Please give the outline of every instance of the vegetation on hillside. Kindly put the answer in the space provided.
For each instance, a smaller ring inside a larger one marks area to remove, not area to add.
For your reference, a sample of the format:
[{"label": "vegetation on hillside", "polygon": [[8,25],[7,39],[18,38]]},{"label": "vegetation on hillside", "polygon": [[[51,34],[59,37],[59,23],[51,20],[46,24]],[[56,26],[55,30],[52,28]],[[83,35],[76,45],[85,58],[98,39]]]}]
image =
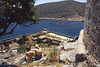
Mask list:
[{"label": "vegetation on hillside", "polygon": [[72,1],[68,0],[68,1],[64,1],[51,3],[42,4],[37,6],[36,15],[36,16],[40,17],[44,17],[55,18],[66,18],[70,16],[72,16],[76,14],[81,15],[79,16],[84,16],[85,12],[85,5],[87,4],[78,2],[71,0]]}]

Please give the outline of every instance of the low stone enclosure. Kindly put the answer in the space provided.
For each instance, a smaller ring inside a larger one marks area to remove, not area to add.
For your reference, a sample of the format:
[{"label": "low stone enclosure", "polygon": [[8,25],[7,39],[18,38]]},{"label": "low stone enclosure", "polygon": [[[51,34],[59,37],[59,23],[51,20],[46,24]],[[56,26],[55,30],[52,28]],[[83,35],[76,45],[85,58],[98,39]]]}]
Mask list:
[{"label": "low stone enclosure", "polygon": [[[72,37],[60,34],[52,31],[45,30],[32,34],[30,34],[24,35],[30,38],[28,39],[31,40],[36,41],[38,39],[36,38],[40,38],[42,43],[47,43],[49,39],[52,40],[52,44],[58,45],[63,41],[72,41],[76,40]],[[12,42],[16,42],[23,36],[17,36],[19,37],[8,38],[10,39],[5,39],[0,41],[0,44],[3,44],[4,41],[9,44],[14,43]]]}]

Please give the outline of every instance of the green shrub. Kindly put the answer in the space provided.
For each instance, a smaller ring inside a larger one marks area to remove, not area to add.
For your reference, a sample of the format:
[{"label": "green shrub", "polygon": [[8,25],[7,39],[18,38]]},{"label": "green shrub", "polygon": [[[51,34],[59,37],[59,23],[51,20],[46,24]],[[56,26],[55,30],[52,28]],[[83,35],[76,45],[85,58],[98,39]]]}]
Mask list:
[{"label": "green shrub", "polygon": [[5,47],[8,47],[10,45],[4,40],[3,39],[3,43]]},{"label": "green shrub", "polygon": [[38,36],[37,39],[37,44],[41,43],[41,40]]},{"label": "green shrub", "polygon": [[28,39],[26,35],[23,35],[18,41],[19,44],[22,45],[20,44],[25,44],[25,41],[29,40]]},{"label": "green shrub", "polygon": [[9,46],[7,46],[3,49],[5,50],[8,49],[9,50],[10,49]]},{"label": "green shrub", "polygon": [[26,47],[28,46],[23,46],[25,45],[21,46],[17,49],[18,54],[19,53],[23,53],[26,52]]},{"label": "green shrub", "polygon": [[0,47],[1,49],[0,50],[3,50],[3,46],[1,44]]},{"label": "green shrub", "polygon": [[48,59],[50,62],[57,61],[57,56],[58,50],[55,48],[49,50],[49,55]]},{"label": "green shrub", "polygon": [[52,40],[50,39],[48,39],[48,46],[52,45]]},{"label": "green shrub", "polygon": [[45,43],[41,43],[38,45],[47,47],[49,45]]}]

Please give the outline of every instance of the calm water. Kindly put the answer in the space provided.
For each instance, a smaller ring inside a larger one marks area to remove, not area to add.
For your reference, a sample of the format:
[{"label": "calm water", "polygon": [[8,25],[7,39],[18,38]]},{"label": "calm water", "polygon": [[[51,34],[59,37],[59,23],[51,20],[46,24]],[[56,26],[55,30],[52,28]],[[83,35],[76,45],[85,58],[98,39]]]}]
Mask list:
[{"label": "calm water", "polygon": [[[31,27],[23,27],[17,26],[14,32],[12,33],[14,34],[10,34],[0,37],[0,40],[13,37],[25,34],[31,34],[44,30],[45,27],[47,30],[48,30],[60,33],[66,35],[74,37],[79,35],[80,30],[84,28],[84,22],[77,21],[73,21],[61,20],[50,20],[42,19],[44,20],[40,20],[39,23],[40,24],[36,24],[29,26]],[[61,23],[56,23],[58,22],[63,22]]]}]

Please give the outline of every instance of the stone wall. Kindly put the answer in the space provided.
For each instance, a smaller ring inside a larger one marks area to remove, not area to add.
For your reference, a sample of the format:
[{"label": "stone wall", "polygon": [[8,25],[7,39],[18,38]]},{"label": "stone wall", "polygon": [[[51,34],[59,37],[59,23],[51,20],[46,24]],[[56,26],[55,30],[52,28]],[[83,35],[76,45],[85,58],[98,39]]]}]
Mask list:
[{"label": "stone wall", "polygon": [[94,57],[97,61],[98,62],[100,62],[100,0],[87,0],[86,8],[86,12],[85,15],[86,13],[85,17],[86,21],[85,19],[84,32],[84,43],[86,47],[87,50],[89,50],[88,54]]}]

